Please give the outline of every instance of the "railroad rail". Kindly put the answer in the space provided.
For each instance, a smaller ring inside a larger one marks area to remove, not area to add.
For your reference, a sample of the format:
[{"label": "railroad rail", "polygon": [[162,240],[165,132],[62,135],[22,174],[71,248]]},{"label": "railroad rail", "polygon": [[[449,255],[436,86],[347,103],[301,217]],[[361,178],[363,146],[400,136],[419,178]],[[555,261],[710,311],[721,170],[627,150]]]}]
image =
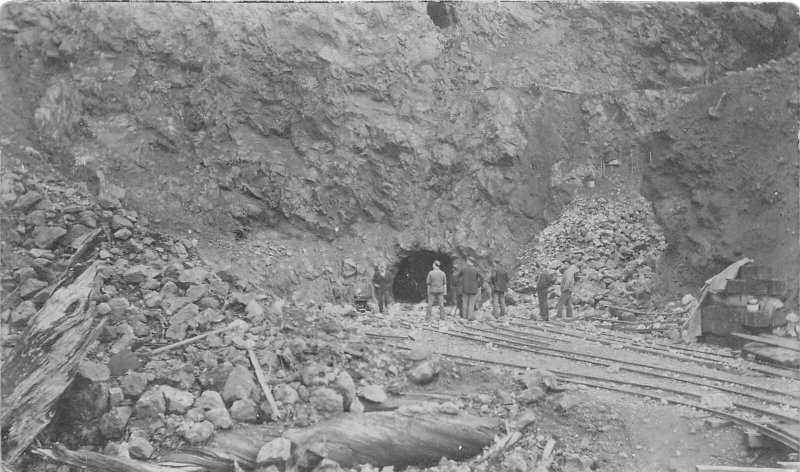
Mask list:
[{"label": "railroad rail", "polygon": [[[781,443],[794,450],[800,449],[800,439],[788,433],[774,428],[769,425],[720,410],[703,406],[695,402],[674,397],[669,397],[650,391],[644,391],[618,386],[620,384],[625,385],[631,385],[627,382],[604,379],[600,382],[589,379],[580,379],[581,374],[567,373],[549,369],[560,381],[614,391],[658,400],[663,402],[685,406],[709,413],[713,415],[730,421],[740,426],[753,429],[768,437]],[[445,353],[439,353],[444,357],[464,361],[475,362],[521,369],[529,369],[533,366]],[[798,423],[796,418],[786,417],[792,425]],[[601,382],[611,383],[616,385],[607,385]],[[660,386],[657,390],[664,390]]]},{"label": "railroad rail", "polygon": [[[703,375],[662,366],[658,366],[605,356],[582,353],[567,349],[562,349],[551,346],[544,346],[509,340],[496,336],[493,332],[473,327],[469,327],[473,332],[467,332],[450,330],[441,334],[453,336],[484,343],[488,340],[496,345],[539,354],[547,356],[558,357],[609,367],[609,362],[619,365],[621,370],[652,376],[665,378],[674,381],[683,381],[720,389],[725,389],[710,383],[701,383],[689,381],[684,377],[691,377],[731,384],[779,397],[786,397],[800,400],[800,395],[795,394],[710,375]],[[800,407],[795,402],[772,400],[776,403],[786,404],[791,406]],[[660,373],[661,371],[677,373],[685,378],[678,378]],[[654,372],[644,371],[630,367],[632,366],[649,369]],[[485,339],[474,338],[477,334]],[[731,393],[741,394],[738,390]]]}]

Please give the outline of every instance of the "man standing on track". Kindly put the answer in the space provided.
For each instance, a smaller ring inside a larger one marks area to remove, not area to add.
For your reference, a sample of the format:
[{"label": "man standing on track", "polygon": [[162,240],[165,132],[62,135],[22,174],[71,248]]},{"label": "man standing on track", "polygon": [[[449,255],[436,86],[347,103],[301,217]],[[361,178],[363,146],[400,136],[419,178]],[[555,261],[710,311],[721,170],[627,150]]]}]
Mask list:
[{"label": "man standing on track", "polygon": [[483,283],[483,278],[478,272],[474,265],[474,260],[470,257],[467,262],[459,271],[454,278],[461,280],[462,306],[462,311],[463,317],[470,321],[474,321],[475,317],[474,308],[477,297],[478,290]]},{"label": "man standing on track", "polygon": [[432,269],[428,274],[426,279],[428,300],[427,305],[426,318],[426,322],[430,322],[432,317],[432,307],[433,303],[438,303],[440,311],[440,316],[441,320],[445,320],[444,301],[447,291],[447,282],[445,273],[439,269],[441,263],[437,260],[433,262]]},{"label": "man standing on track", "polygon": [[494,259],[495,266],[491,273],[489,282],[492,288],[492,314],[494,318],[503,317],[506,315],[505,293],[507,291],[508,277],[508,271],[501,265],[501,261],[498,257]]},{"label": "man standing on track", "polygon": [[374,294],[378,302],[380,314],[384,314],[387,309],[388,311],[389,293],[390,293],[393,279],[391,273],[387,269],[385,262],[380,262],[377,269],[374,274],[373,278]]},{"label": "man standing on track", "polygon": [[571,264],[564,272],[561,283],[561,295],[556,306],[557,314],[557,318],[562,316],[563,309],[566,305],[567,316],[568,318],[572,318],[572,293],[574,289],[575,281],[575,275],[579,272],[579,268],[575,264]]},{"label": "man standing on track", "polygon": [[[547,269],[542,269],[537,281],[537,294],[539,305],[539,318],[543,321],[549,321],[548,292],[549,287],[552,285],[553,277]],[[533,315],[531,315],[532,319]]]}]

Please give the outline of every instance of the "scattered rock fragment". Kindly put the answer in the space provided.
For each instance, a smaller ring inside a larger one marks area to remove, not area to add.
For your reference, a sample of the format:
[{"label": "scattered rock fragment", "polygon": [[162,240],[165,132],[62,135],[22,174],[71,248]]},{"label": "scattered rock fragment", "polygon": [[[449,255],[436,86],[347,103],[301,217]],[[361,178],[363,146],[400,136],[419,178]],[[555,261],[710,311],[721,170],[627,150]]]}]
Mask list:
[{"label": "scattered rock fragment", "polygon": [[16,307],[13,310],[10,315],[10,320],[12,324],[23,326],[26,325],[36,312],[36,307],[33,301],[25,300]]},{"label": "scattered rock fragment", "polygon": [[19,291],[19,295],[24,299],[29,299],[33,297],[41,290],[47,287],[49,285],[45,282],[34,278],[29,278],[20,285]]},{"label": "scattered rock fragment", "polygon": [[83,360],[78,364],[77,375],[91,382],[104,382],[110,380],[110,372],[107,366],[102,364],[85,360]]},{"label": "scattered rock fragment", "polygon": [[112,440],[120,439],[125,431],[127,423],[132,414],[132,408],[125,406],[113,408],[102,416],[99,421],[99,426],[101,434],[107,439]]},{"label": "scattered rock fragment", "polygon": [[44,195],[39,192],[35,191],[31,191],[24,194],[18,198],[16,202],[12,208],[17,211],[26,212],[32,208],[42,200],[44,199]]},{"label": "scattered rock fragment", "polygon": [[134,408],[135,416],[138,418],[155,418],[166,412],[166,403],[161,388],[155,387],[144,392],[137,401]]},{"label": "scattered rock fragment", "polygon": [[407,378],[412,382],[418,385],[425,385],[433,381],[437,376],[439,372],[438,366],[431,360],[427,360],[417,364],[406,372]]},{"label": "scattered rock fragment", "polygon": [[349,373],[345,371],[341,371],[334,380],[333,387],[343,396],[343,405],[344,411],[350,411],[350,405],[356,397],[356,388],[355,383]]},{"label": "scattered rock fragment", "polygon": [[118,230],[113,233],[113,237],[116,239],[123,240],[123,241],[127,240],[132,237],[133,233],[127,228],[123,228]]},{"label": "scattered rock fragment", "polygon": [[276,438],[262,446],[257,455],[256,460],[257,467],[266,467],[272,465],[277,466],[281,471],[286,463],[291,457],[291,444],[290,440],[280,437],[282,438]]},{"label": "scattered rock fragment", "polygon": [[232,419],[238,421],[251,423],[255,423],[258,419],[258,408],[255,402],[248,398],[234,401],[230,408],[229,412]]},{"label": "scattered rock fragment", "polygon": [[123,274],[123,278],[126,282],[137,285],[142,283],[159,275],[159,271],[153,267],[141,264],[128,268]]},{"label": "scattered rock fragment", "polygon": [[193,405],[195,400],[193,395],[189,392],[181,390],[170,386],[162,385],[160,388],[165,399],[166,403],[166,409],[167,413],[174,413],[183,414]]},{"label": "scattered rock fragment", "polygon": [[326,387],[321,387],[311,391],[310,401],[311,405],[321,413],[338,413],[344,411],[343,404],[343,399],[342,395],[332,388]]},{"label": "scattered rock fragment", "polygon": [[134,436],[128,443],[128,450],[131,457],[136,459],[145,460],[150,458],[154,451],[153,445],[145,438],[141,436]]},{"label": "scattered rock fragment", "polygon": [[188,421],[184,421],[178,429],[178,433],[190,444],[196,445],[208,441],[214,432],[214,424],[205,420],[200,422]]},{"label": "scattered rock fragment", "polygon": [[273,390],[273,394],[276,401],[284,404],[291,405],[295,404],[299,400],[299,396],[297,392],[291,385],[287,384],[278,384]]},{"label": "scattered rock fragment", "polygon": [[199,409],[203,413],[205,418],[212,423],[215,427],[226,429],[232,427],[233,423],[229,413],[219,393],[211,390],[207,390],[202,393],[201,397],[196,400],[195,404],[195,408]]},{"label": "scattered rock fragment", "polygon": [[252,394],[257,388],[250,370],[242,365],[237,365],[231,372],[228,377],[222,391],[222,398],[228,403],[238,400],[246,399],[250,399]]},{"label": "scattered rock fragment", "polygon": [[358,388],[357,392],[360,397],[366,400],[370,401],[374,403],[384,403],[387,399],[387,395],[383,387],[378,385],[366,385]]}]

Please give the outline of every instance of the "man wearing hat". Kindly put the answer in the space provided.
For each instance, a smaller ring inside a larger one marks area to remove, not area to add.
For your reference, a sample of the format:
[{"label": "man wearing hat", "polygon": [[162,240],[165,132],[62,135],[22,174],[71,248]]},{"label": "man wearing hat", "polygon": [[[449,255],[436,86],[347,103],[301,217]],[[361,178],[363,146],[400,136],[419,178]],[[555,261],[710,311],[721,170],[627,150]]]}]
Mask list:
[{"label": "man wearing hat", "polygon": [[498,318],[498,306],[499,308],[499,317],[502,317],[506,315],[505,293],[507,291],[508,277],[508,271],[503,267],[499,258],[495,258],[494,263],[495,265],[490,275],[489,281],[492,288],[492,313],[493,317]]},{"label": "man wearing hat", "polygon": [[[548,270],[547,268],[542,268],[542,270],[538,277],[537,284],[537,295],[540,309],[539,312],[539,318],[543,321],[549,321],[548,292],[549,287],[553,284],[554,279],[552,274]],[[531,318],[533,318],[533,314],[531,314]]]},{"label": "man wearing hat", "polygon": [[469,258],[466,263],[458,272],[454,277],[460,281],[460,287],[462,295],[462,316],[469,321],[475,320],[474,306],[476,302],[479,289],[484,281],[483,277],[478,273],[474,265],[474,259]]},{"label": "man wearing hat", "polygon": [[575,284],[575,276],[580,270],[577,264],[573,263],[568,266],[564,271],[561,283],[561,294],[556,307],[556,317],[562,317],[563,308],[566,306],[567,318],[571,318],[573,305],[572,296]]},{"label": "man wearing hat", "polygon": [[433,303],[438,303],[440,311],[441,320],[445,320],[444,301],[447,291],[447,281],[445,273],[440,270],[440,261],[436,260],[432,264],[432,269],[427,276],[427,292],[428,298],[426,316],[426,322],[430,322],[432,317],[432,307]]}]

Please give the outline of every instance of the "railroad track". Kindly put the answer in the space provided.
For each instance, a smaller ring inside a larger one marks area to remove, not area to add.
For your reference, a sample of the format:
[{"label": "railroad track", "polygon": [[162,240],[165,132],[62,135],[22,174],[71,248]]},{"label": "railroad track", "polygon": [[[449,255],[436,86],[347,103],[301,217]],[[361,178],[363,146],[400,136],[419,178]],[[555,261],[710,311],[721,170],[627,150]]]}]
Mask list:
[{"label": "railroad track", "polygon": [[[799,395],[792,393],[776,390],[710,375],[703,375],[662,366],[657,366],[610,357],[583,353],[551,346],[545,346],[540,343],[535,344],[509,339],[504,332],[501,337],[494,332],[478,328],[468,327],[473,331],[451,330],[443,334],[482,343],[491,342],[496,346],[548,356],[568,359],[601,366],[607,368],[614,364],[618,365],[620,370],[643,375],[693,384],[716,389],[739,395],[743,395],[763,401],[800,408],[800,404],[790,399],[800,399]],[[755,394],[713,383],[708,380],[724,383],[759,392]],[[668,375],[662,372],[672,372],[682,377]]]},{"label": "railroad track", "polygon": [[[698,396],[677,390],[672,391],[680,397],[659,394],[665,388],[633,382],[608,379],[597,380],[595,376],[571,373],[549,369],[561,382],[576,384],[618,392],[653,399],[671,404],[681,405],[707,412],[715,416],[726,419],[740,426],[753,429],[768,437],[785,445],[793,450],[800,449],[800,438],[771,424],[749,419],[735,414],[712,408],[706,407],[694,401],[685,399],[686,396]],[[438,353],[444,357],[459,361],[474,362],[526,370],[534,367],[529,365],[464,356],[447,353]],[[788,422],[793,425],[798,423],[797,419],[766,410],[756,408],[748,410]],[[644,387],[644,390],[629,387],[631,386]],[[394,346],[400,348],[409,349],[403,346]]]},{"label": "railroad track", "polygon": [[749,370],[755,371],[773,377],[784,377],[800,381],[800,374],[794,369],[786,368],[755,360],[747,360],[731,354],[716,352],[711,352],[686,346],[643,343],[640,338],[622,333],[610,333],[600,332],[593,334],[571,325],[572,332],[559,328],[567,328],[565,324],[550,322],[545,322],[538,325],[532,324],[524,318],[517,318],[512,324],[530,329],[542,330],[542,324],[548,332],[555,332],[567,336],[583,339],[592,340],[603,343],[610,341],[622,342],[627,346],[633,345],[668,352],[673,349],[689,353],[694,357],[726,363],[737,361]]},{"label": "railroad track", "polygon": [[[533,329],[538,332],[555,333],[574,338],[597,342],[602,344],[609,345],[616,343],[622,343],[629,349],[684,360],[714,368],[723,371],[727,371],[731,362],[736,358],[745,368],[773,377],[800,380],[800,375],[793,370],[750,361],[719,353],[712,353],[679,346],[683,351],[692,352],[691,357],[669,352],[670,346],[663,345],[657,346],[645,344],[636,338],[616,336],[605,334],[606,339],[582,332],[571,332],[554,327],[550,323],[546,323],[544,327],[516,321],[510,323],[527,329],[524,334],[536,334],[529,331]],[[506,329],[496,325],[491,325],[497,328]],[[515,332],[520,333],[517,329]]]}]

